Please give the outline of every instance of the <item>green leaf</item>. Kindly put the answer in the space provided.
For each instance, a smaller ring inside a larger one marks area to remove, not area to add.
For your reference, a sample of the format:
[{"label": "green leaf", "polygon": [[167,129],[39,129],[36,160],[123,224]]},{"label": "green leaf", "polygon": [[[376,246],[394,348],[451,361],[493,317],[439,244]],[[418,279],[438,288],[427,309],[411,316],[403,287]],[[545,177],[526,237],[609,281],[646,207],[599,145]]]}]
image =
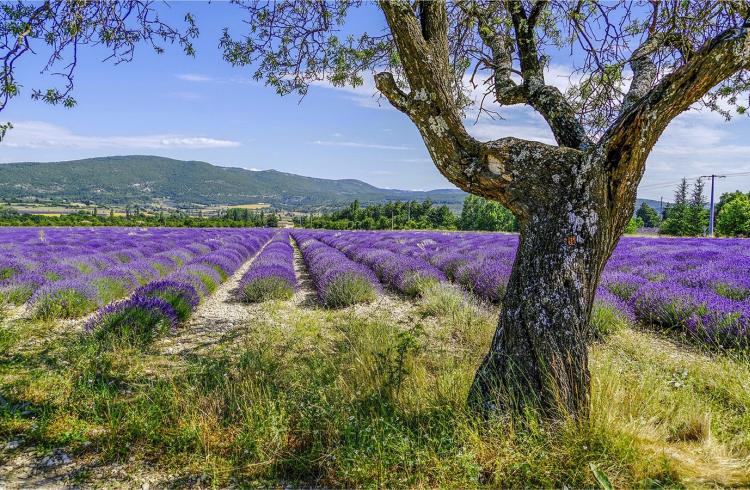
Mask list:
[{"label": "green leaf", "polygon": [[614,488],[606,474],[597,467],[593,462],[589,464],[591,470],[599,485],[602,490],[614,490]]}]

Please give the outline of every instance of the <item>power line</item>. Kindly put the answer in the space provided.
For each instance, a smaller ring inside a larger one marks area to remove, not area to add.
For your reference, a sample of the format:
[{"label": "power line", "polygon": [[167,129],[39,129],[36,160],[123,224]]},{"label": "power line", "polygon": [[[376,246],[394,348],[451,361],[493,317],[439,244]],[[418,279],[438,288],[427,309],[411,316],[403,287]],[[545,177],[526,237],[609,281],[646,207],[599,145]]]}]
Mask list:
[{"label": "power line", "polygon": [[[647,184],[642,186],[639,186],[639,190],[653,190],[657,189],[670,187],[678,185],[681,183],[681,179],[680,181],[663,182]],[[722,177],[739,177],[750,176],[750,171],[743,172],[731,173],[723,174]],[[685,180],[690,182],[700,180],[698,179],[709,177],[711,176],[705,176],[686,177]]]}]

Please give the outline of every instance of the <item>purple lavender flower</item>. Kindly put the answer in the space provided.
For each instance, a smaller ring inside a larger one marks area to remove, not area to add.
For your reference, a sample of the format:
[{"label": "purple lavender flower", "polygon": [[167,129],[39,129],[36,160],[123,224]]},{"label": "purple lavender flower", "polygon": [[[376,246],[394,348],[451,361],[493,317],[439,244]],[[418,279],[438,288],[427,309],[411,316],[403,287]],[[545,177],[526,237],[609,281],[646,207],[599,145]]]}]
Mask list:
[{"label": "purple lavender flower", "polygon": [[372,270],[350,260],[341,252],[311,237],[305,233],[299,233],[294,235],[300,248],[309,273],[318,293],[319,300],[325,305],[333,307],[340,307],[362,302],[368,302],[373,300],[380,289],[378,281]]},{"label": "purple lavender flower", "polygon": [[111,304],[103,308],[86,323],[86,330],[96,335],[100,340],[111,339],[118,339],[133,343],[147,343],[154,339],[156,335],[165,330],[173,329],[178,325],[179,319],[177,314],[173,308],[168,302],[156,297],[137,295],[129,299]]},{"label": "purple lavender flower", "polygon": [[200,302],[200,297],[194,286],[190,283],[186,282],[179,282],[172,279],[167,279],[150,283],[137,289],[134,296],[153,297],[163,300],[170,304],[181,321],[185,321],[189,317]]}]

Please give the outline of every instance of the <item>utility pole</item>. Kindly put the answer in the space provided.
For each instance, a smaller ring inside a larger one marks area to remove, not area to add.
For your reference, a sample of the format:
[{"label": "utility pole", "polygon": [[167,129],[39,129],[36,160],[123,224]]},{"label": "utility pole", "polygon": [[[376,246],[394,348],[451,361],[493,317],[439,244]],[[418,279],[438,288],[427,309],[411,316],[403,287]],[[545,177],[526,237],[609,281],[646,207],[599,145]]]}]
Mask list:
[{"label": "utility pole", "polygon": [[715,175],[714,174],[710,175],[702,176],[699,178],[710,177],[711,179],[710,209],[709,224],[708,236],[712,238],[714,237],[714,222],[715,218],[714,209],[714,183],[716,178],[725,178],[725,175]]}]

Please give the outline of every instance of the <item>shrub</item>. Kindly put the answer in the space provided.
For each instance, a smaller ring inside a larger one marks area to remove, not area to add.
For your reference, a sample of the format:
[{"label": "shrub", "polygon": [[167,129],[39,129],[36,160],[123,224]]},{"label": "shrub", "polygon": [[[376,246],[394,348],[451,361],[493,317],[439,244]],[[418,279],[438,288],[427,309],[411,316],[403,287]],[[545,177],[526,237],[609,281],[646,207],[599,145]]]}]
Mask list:
[{"label": "shrub", "polygon": [[241,284],[241,300],[252,303],[270,300],[286,300],[291,298],[294,294],[294,288],[288,281],[283,278],[275,276],[259,277]]},{"label": "shrub", "polygon": [[97,340],[111,343],[122,342],[135,345],[143,345],[151,342],[160,334],[164,333],[177,325],[179,319],[177,313],[170,304],[160,298],[137,295],[129,299],[110,305],[104,308],[86,324],[86,330],[93,333]]},{"label": "shrub", "polygon": [[323,292],[323,302],[326,306],[336,308],[345,307],[359,303],[368,303],[374,301],[377,296],[377,290],[369,279],[359,274],[349,272],[345,272],[338,275],[329,282]]},{"label": "shrub", "polygon": [[594,337],[601,338],[618,331],[625,329],[631,325],[631,318],[623,309],[619,308],[611,301],[597,299],[594,303],[591,316],[591,327]]},{"label": "shrub", "polygon": [[102,304],[106,304],[123,297],[138,284],[138,279],[132,274],[120,269],[111,269],[105,272],[98,273],[97,276],[91,279],[92,286],[96,288],[99,300]]},{"label": "shrub", "polygon": [[184,321],[188,319],[201,300],[196,290],[191,284],[168,279],[165,280],[159,281],[151,283],[138,289],[135,294],[137,296],[157,298],[166,302],[172,307],[179,321]]},{"label": "shrub", "polygon": [[218,286],[223,281],[222,276],[215,268],[204,264],[191,264],[183,268],[181,272],[192,275],[198,279],[202,284],[207,293],[210,294],[214,292]]},{"label": "shrub", "polygon": [[45,283],[44,277],[34,272],[20,274],[15,277],[0,289],[0,302],[16,305],[20,305],[29,300],[40,286]]},{"label": "shrub", "polygon": [[68,280],[47,284],[36,291],[31,299],[34,317],[40,319],[63,318],[76,318],[94,310],[97,304],[97,291],[89,285],[76,280]]}]

